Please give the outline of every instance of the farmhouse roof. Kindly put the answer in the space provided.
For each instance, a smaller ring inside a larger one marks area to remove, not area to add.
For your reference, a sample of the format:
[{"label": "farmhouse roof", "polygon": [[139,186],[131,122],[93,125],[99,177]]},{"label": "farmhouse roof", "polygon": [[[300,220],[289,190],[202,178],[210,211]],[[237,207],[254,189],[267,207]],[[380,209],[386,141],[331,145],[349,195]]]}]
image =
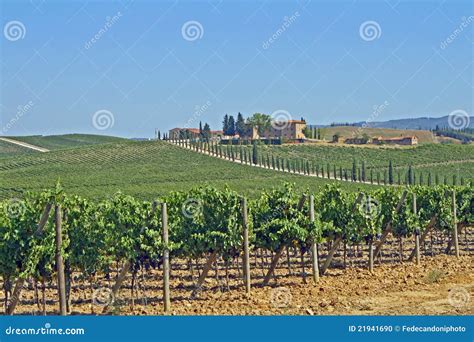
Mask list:
[{"label": "farmhouse roof", "polygon": [[394,137],[390,137],[392,138],[379,136],[374,138],[375,139],[381,140],[394,141],[409,139],[417,139],[417,137],[415,136],[410,136]]}]

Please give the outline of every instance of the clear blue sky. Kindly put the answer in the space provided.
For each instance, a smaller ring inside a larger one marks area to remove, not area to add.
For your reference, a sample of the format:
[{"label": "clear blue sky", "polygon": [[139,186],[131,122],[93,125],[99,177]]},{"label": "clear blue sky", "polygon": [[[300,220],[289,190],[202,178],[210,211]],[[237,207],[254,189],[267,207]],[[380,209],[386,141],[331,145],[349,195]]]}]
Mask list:
[{"label": "clear blue sky", "polygon": [[[286,111],[294,118],[305,117],[310,123],[321,124],[346,121],[383,120],[416,116],[442,116],[460,108],[472,115],[473,101],[473,47],[474,13],[472,1],[281,1],[277,2],[237,1],[37,1],[1,0],[1,52],[0,134],[14,135],[70,133],[74,132],[119,135],[129,137],[152,137],[156,127],[164,131],[177,126],[197,126],[199,121],[208,122],[212,129],[220,129],[223,114]],[[113,124],[94,122],[94,112],[106,110],[113,114]],[[198,38],[191,29],[183,37],[182,26],[189,21],[197,21]],[[16,36],[10,21],[19,21],[20,37]],[[361,25],[370,20],[379,26],[368,27],[366,32]],[[374,115],[374,105],[383,107]],[[100,38],[91,43],[95,35]]]}]

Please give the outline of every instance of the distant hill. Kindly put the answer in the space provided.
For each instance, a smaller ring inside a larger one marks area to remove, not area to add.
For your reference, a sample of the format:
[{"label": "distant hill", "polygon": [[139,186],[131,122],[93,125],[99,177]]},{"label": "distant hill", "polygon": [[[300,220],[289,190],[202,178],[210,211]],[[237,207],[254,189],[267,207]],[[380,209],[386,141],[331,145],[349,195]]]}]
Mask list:
[{"label": "distant hill", "polygon": [[[399,129],[422,130],[426,130],[435,129],[437,125],[440,128],[449,126],[448,116],[445,116],[437,118],[426,117],[414,118],[400,119],[384,121],[374,122],[357,122],[353,124],[358,127],[365,125],[372,128],[382,128]],[[474,117],[470,117],[470,122],[469,127],[474,128]]]},{"label": "distant hill", "polygon": [[364,128],[356,126],[334,126],[330,127],[321,128],[321,138],[330,141],[332,140],[333,135],[337,134],[343,138],[360,137],[366,134],[370,137],[382,136],[386,138],[392,138],[406,136],[417,136],[419,143],[437,143],[438,141],[436,137],[430,131],[426,130],[399,129],[383,128]]}]

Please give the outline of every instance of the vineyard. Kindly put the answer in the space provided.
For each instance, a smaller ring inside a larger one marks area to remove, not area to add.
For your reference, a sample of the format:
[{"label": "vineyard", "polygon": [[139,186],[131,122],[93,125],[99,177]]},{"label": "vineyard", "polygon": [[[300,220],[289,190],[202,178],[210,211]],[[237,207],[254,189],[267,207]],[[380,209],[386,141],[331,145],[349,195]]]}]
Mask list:
[{"label": "vineyard", "polygon": [[[416,148],[392,149],[382,149],[347,147],[308,146],[279,146],[265,145],[255,142],[252,146],[239,144],[235,145],[230,144],[224,145],[212,141],[186,140],[169,140],[175,145],[222,159],[287,173],[304,175],[337,180],[355,182],[362,184],[393,185],[440,185],[463,185],[473,182],[472,166],[474,162],[470,157],[474,151],[471,145],[450,146],[434,145],[429,145]],[[395,158],[395,165],[391,158]]]},{"label": "vineyard", "polygon": [[[195,186],[205,184],[222,190],[226,185],[249,197],[258,197],[261,191],[272,188],[276,184],[287,182],[295,183],[298,189],[302,191],[308,188],[314,192],[331,182],[325,179],[304,177],[296,174],[275,172],[271,170],[232,163],[178,147],[163,141],[125,141],[118,143],[111,143],[55,150],[45,153],[32,152],[8,157],[0,157],[0,198],[22,197],[26,191],[39,192],[46,188],[53,188],[59,178],[69,194],[76,194],[89,199],[101,199],[120,190],[139,199],[153,200],[157,196],[164,195],[172,191],[186,190]],[[346,182],[340,185],[346,190],[370,187],[363,184],[354,185]]]},{"label": "vineyard", "polygon": [[[244,291],[248,299],[252,292],[284,281],[281,268],[288,268],[288,275],[299,275],[305,282],[322,283],[332,268],[361,268],[374,275],[387,264],[410,262],[417,266],[429,256],[452,254],[469,264],[473,253],[472,228],[474,221],[474,189],[470,186],[436,186],[388,187],[364,192],[348,192],[335,185],[328,185],[316,194],[298,191],[289,183],[279,188],[265,191],[257,198],[248,200],[230,189],[218,190],[211,187],[198,187],[188,191],[172,192],[153,201],[139,200],[119,192],[104,200],[93,200],[67,195],[59,185],[53,190],[0,202],[0,271],[4,296],[3,305],[6,313],[25,312],[60,313],[64,315],[87,302],[91,313],[116,313],[125,302],[132,307],[140,305],[162,305],[165,313],[172,312],[174,303],[186,302],[190,306],[197,305],[206,292],[212,273],[220,292]],[[284,289],[273,294],[275,304],[284,307],[288,294]]]}]

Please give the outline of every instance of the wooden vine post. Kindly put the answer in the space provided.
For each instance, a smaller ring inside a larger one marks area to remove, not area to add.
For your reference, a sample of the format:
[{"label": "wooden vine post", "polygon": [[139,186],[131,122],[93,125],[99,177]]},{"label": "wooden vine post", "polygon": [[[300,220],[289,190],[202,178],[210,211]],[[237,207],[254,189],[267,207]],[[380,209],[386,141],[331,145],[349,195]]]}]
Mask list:
[{"label": "wooden vine post", "polygon": [[[320,277],[319,272],[318,253],[318,249],[317,242],[313,240],[311,248],[312,252],[312,264],[313,278],[313,282],[316,283],[318,282]],[[314,195],[311,195],[310,198],[309,207],[310,221],[312,224],[315,220],[314,205]]]},{"label": "wooden vine post", "polygon": [[371,237],[368,244],[369,252],[369,272],[372,273],[373,273],[374,269],[374,251],[373,238]]},{"label": "wooden vine post", "polygon": [[[415,248],[416,264],[419,265],[420,263],[420,241],[419,228],[418,226],[415,230]],[[412,202],[413,207],[412,209],[414,214],[417,215],[417,209],[416,194],[413,194],[413,204]]]},{"label": "wooden vine post", "polygon": [[[12,298],[8,307],[6,311],[7,315],[12,315],[19,301],[23,287],[25,282],[25,278],[19,276],[15,283],[14,292],[13,290]],[[52,203],[47,203],[45,207],[41,217],[35,234],[39,236],[42,232],[48,220],[50,212],[52,208]]]},{"label": "wooden vine post", "polygon": [[248,223],[248,219],[247,202],[245,198],[241,198],[242,216],[243,237],[244,251],[244,261],[243,265],[244,269],[243,272],[245,279],[246,294],[249,294],[251,289],[250,261],[249,250],[249,240]]},{"label": "wooden vine post", "polygon": [[[420,234],[419,242],[420,244],[423,243],[426,238],[436,222],[436,220],[437,218],[435,214],[430,220],[428,224],[421,235]],[[410,263],[416,255],[416,245],[415,247],[412,251],[408,259],[407,259]]]},{"label": "wooden vine post", "polygon": [[170,311],[170,272],[169,253],[169,249],[168,245],[169,243],[168,230],[168,226],[167,203],[161,203],[162,228],[162,237],[164,246],[163,255],[163,294],[164,312],[167,313]]},{"label": "wooden vine post", "polygon": [[453,237],[456,257],[459,258],[460,254],[459,249],[458,236],[457,217],[456,198],[456,194],[454,189],[452,192],[452,203],[453,223]]},{"label": "wooden vine post", "polygon": [[62,254],[62,212],[60,204],[56,204],[55,209],[55,251],[57,274],[57,281],[59,300],[60,311],[60,315],[64,316],[67,314],[66,309],[66,293],[65,280],[64,265]]}]

